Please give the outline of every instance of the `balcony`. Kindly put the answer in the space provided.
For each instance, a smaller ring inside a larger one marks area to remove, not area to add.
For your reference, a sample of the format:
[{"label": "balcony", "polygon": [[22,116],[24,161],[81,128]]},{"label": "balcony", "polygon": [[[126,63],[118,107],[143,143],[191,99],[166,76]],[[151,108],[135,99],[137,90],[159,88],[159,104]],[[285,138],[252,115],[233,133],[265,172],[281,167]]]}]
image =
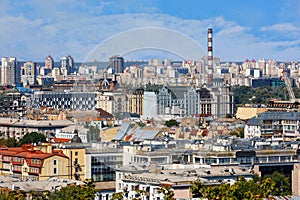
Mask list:
[{"label": "balcony", "polygon": [[39,171],[33,172],[35,171],[29,171],[28,174],[33,175],[39,175]]},{"label": "balcony", "polygon": [[13,169],[12,171],[15,173],[20,173],[21,174],[22,173],[21,169]]},{"label": "balcony", "polygon": [[23,161],[17,162],[18,161],[13,161],[12,164],[15,165],[21,165],[21,166],[25,163]]}]

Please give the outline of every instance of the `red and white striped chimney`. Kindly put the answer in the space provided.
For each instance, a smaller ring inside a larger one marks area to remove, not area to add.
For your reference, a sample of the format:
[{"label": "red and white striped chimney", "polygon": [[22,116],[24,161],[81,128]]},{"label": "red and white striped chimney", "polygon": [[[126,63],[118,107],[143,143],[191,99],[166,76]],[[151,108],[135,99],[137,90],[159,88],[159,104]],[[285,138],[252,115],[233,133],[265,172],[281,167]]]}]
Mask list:
[{"label": "red and white striped chimney", "polygon": [[207,40],[208,38],[208,65],[207,69],[208,69],[207,71],[208,75],[207,82],[208,84],[212,81],[213,77],[213,40],[212,36],[213,32],[212,28],[209,28],[208,31]]}]

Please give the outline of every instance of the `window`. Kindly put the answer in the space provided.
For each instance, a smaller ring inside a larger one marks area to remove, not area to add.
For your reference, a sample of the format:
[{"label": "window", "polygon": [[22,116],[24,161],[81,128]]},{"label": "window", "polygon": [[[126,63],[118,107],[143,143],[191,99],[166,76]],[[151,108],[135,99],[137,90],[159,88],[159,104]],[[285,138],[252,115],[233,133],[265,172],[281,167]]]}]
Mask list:
[{"label": "window", "polygon": [[57,165],[57,160],[53,160],[53,165]]},{"label": "window", "polygon": [[76,156],[78,156],[78,152],[76,150],[75,155]]},{"label": "window", "polygon": [[53,168],[53,174],[56,174],[57,172],[57,168]]}]

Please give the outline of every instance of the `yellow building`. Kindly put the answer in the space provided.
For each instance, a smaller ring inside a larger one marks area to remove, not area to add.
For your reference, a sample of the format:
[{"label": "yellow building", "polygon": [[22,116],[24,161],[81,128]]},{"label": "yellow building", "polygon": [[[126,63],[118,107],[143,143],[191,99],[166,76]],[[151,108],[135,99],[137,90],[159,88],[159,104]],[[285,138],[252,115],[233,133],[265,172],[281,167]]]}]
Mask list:
[{"label": "yellow building", "polygon": [[43,144],[36,146],[28,145],[24,145],[18,148],[4,148],[0,149],[0,175],[17,177],[21,180],[46,180],[52,177],[73,179],[76,180],[83,180],[86,178],[85,173],[86,173],[85,166],[85,148],[74,146],[70,146],[59,148],[53,148],[52,144]]},{"label": "yellow building", "polygon": [[65,155],[69,158],[68,162],[69,178],[68,176],[69,179],[80,180],[85,180],[86,178],[86,159],[85,155],[86,151],[85,148],[76,146],[77,145],[74,145],[70,146],[64,146],[64,148],[61,148],[61,149]]},{"label": "yellow building", "polygon": [[130,94],[128,99],[129,103],[129,109],[128,111],[132,113],[137,113],[135,114],[143,115],[143,106],[144,90],[142,89],[137,89],[131,94]]},{"label": "yellow building", "polygon": [[244,120],[249,119],[259,114],[260,113],[266,112],[269,109],[265,108],[251,107],[238,107],[237,111],[236,116],[237,119],[241,119]]},{"label": "yellow building", "polygon": [[49,147],[38,149],[30,145],[24,145],[19,148],[8,148],[0,149],[0,164],[1,168],[0,170],[0,174],[3,175],[16,177],[22,180],[46,180],[52,177],[64,178],[68,178],[69,172],[66,167],[67,167],[69,162],[69,158],[64,154],[62,150],[53,151],[48,153],[41,150],[49,150],[52,146]]}]

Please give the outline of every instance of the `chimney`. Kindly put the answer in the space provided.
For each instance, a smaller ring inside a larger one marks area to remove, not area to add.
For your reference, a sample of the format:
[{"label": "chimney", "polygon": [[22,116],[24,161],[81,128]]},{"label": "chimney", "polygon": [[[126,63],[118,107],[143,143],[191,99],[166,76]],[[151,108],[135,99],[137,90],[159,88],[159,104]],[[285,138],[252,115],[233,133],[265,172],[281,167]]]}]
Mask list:
[{"label": "chimney", "polygon": [[208,74],[207,82],[208,84],[212,81],[213,77],[213,44],[212,46],[213,42],[213,37],[212,39],[213,30],[214,29],[210,28],[208,30],[207,40],[208,39],[208,68],[207,72]]}]

